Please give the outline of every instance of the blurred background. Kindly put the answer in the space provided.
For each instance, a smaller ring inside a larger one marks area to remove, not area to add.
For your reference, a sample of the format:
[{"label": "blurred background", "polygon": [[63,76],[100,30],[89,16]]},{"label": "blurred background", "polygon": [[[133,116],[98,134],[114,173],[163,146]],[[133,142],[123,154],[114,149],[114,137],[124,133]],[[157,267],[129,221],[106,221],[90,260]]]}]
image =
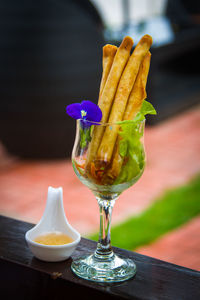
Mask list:
[{"label": "blurred background", "polygon": [[[75,122],[65,114],[66,105],[88,99],[97,103],[99,86],[102,72],[102,46],[109,42],[118,46],[125,35],[132,36],[135,45],[144,34],[150,34],[153,38],[151,67],[147,87],[147,98],[154,106],[158,112],[157,116],[148,117],[146,132],[147,167],[141,180],[121,196],[114,210],[113,219],[114,226],[121,226],[123,234],[127,233],[127,244],[120,245],[120,235],[113,233],[114,244],[123,247],[200,270],[200,239],[198,233],[200,229],[200,193],[199,189],[200,157],[200,116],[199,112],[200,94],[200,5],[198,1],[190,0],[34,0],[0,0],[0,161],[0,210],[1,214],[36,223],[41,217],[44,209],[48,185],[63,186],[65,209],[70,222],[85,236],[89,236],[98,230],[98,207],[93,195],[76,178],[72,169],[70,159],[75,133]],[[134,244],[137,236],[145,236],[150,222],[157,224],[151,230],[156,233]],[[161,206],[160,215],[154,218],[157,205],[158,201]],[[135,217],[141,217],[141,223],[135,224]],[[171,212],[161,203],[168,203],[168,208],[172,207]],[[176,243],[182,244],[178,252]],[[155,221],[162,215],[161,223]],[[145,213],[149,214],[149,219],[144,218]],[[134,221],[125,227],[128,221]],[[162,219],[167,225],[163,226]],[[191,241],[188,247],[189,236]]]}]

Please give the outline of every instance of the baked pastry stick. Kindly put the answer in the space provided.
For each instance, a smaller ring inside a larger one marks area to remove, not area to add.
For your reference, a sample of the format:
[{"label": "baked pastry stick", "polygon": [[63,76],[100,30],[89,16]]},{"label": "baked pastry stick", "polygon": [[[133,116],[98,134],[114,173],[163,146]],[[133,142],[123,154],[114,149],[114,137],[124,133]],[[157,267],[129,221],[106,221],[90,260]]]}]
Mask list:
[{"label": "baked pastry stick", "polygon": [[[137,113],[140,109],[142,105],[143,100],[146,98],[146,86],[150,64],[151,54],[152,53],[148,52],[145,57],[140,68],[134,85],[130,95],[128,101],[124,115],[123,120],[133,120]],[[111,166],[107,171],[103,179],[103,182],[107,184],[112,184],[114,180],[118,177],[121,170],[122,164],[123,166],[124,158],[120,155],[119,150],[119,148],[120,136],[118,136],[115,146],[112,161]]]},{"label": "baked pastry stick", "polygon": [[146,99],[147,94],[146,93],[146,85],[150,66],[151,54],[149,50],[145,57],[139,70],[136,81],[134,85],[128,100],[127,106],[125,112],[123,119],[126,120],[133,120],[137,113],[139,112],[142,105],[143,100]]},{"label": "baked pastry stick", "polygon": [[[98,104],[102,112],[102,118],[101,123],[107,123],[113,101],[117,88],[120,78],[130,56],[130,52],[132,48],[133,44],[133,40],[129,37],[125,37],[117,50],[108,76],[105,85],[101,94],[99,98]],[[103,126],[95,126],[92,135],[92,139],[88,151],[86,163],[86,171],[90,170],[90,164],[96,156],[98,148],[100,144],[104,131]]]},{"label": "baked pastry stick", "polygon": [[102,61],[103,69],[102,77],[100,85],[99,97],[99,99],[102,93],[106,82],[115,56],[117,49],[117,47],[113,45],[108,44],[103,47],[103,57]]},{"label": "baked pastry stick", "polygon": [[[144,35],[138,43],[129,59],[129,60],[125,68],[120,80],[115,97],[110,115],[108,122],[111,123],[115,123],[123,120],[123,117],[128,99],[132,89],[138,73],[140,66],[152,43],[152,38],[148,35]],[[103,135],[101,143],[99,147],[95,163],[96,168],[107,167],[111,162],[113,151],[117,137],[119,128],[119,125],[114,125],[111,130],[107,127]],[[104,107],[100,107],[103,112]]]}]

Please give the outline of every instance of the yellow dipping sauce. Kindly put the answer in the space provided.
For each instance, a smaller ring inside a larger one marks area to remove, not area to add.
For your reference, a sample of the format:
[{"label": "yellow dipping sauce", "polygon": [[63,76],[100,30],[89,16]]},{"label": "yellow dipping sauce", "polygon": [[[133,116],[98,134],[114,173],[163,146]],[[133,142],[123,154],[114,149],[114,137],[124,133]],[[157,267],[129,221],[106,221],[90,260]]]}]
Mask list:
[{"label": "yellow dipping sauce", "polygon": [[73,239],[67,235],[62,233],[63,232],[51,232],[53,233],[49,233],[42,235],[38,236],[34,241],[40,244],[47,245],[62,245],[67,244],[73,242]]}]

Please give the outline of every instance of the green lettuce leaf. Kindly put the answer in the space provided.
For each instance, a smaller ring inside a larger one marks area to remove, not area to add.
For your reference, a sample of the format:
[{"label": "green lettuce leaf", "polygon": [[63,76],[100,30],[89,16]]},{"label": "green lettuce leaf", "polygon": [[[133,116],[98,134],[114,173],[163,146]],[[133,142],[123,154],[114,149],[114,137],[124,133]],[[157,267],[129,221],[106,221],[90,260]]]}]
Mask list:
[{"label": "green lettuce leaf", "polygon": [[126,163],[123,167],[118,177],[114,183],[115,184],[131,181],[142,173],[145,163],[145,154],[142,142],[141,143],[141,138],[143,135],[144,126],[140,123],[145,120],[145,114],[151,114],[155,115],[156,111],[151,103],[145,100],[144,100],[141,108],[134,119],[135,120],[126,120],[117,123],[121,125],[121,129],[119,133],[121,137],[119,144],[119,152],[122,157],[127,159]]},{"label": "green lettuce leaf", "polygon": [[140,123],[139,122],[131,121],[124,121],[124,122],[121,126],[121,130],[119,133],[122,139],[120,140],[119,149],[120,155],[124,158],[128,159],[127,163],[123,166],[121,171],[118,177],[114,183],[115,184],[117,184],[130,181],[141,173],[141,170],[143,170],[145,162],[145,159],[143,145],[140,140],[143,134],[143,129]]},{"label": "green lettuce leaf", "polygon": [[142,104],[142,106],[140,112],[142,114],[145,116],[147,114],[151,114],[156,115],[157,113],[155,109],[151,103],[146,100],[144,100]]},{"label": "green lettuce leaf", "polygon": [[84,129],[80,127],[80,146],[83,150],[87,145],[87,143],[91,141],[91,131],[93,126],[88,127],[90,128],[84,128]]}]

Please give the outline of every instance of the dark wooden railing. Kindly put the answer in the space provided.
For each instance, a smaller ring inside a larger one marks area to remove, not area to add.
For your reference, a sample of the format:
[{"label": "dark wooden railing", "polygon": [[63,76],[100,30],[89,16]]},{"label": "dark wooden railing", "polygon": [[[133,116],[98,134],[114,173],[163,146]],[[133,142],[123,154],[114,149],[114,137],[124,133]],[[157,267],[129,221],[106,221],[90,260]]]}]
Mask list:
[{"label": "dark wooden railing", "polygon": [[0,216],[0,291],[1,299],[25,299],[29,300],[34,299],[105,299],[135,299],[158,300],[166,299],[173,300],[196,300],[200,299],[200,272],[172,264],[132,252],[117,248],[113,248],[115,252],[126,256],[134,260],[137,265],[137,274],[133,279],[120,283],[100,284],[80,279],[73,274],[70,267],[72,259],[80,255],[85,254],[94,250],[96,246],[95,242],[82,238],[79,245],[71,258],[63,262],[55,263],[48,263],[35,259],[28,248],[24,238],[24,233],[34,225],[2,216]]}]

